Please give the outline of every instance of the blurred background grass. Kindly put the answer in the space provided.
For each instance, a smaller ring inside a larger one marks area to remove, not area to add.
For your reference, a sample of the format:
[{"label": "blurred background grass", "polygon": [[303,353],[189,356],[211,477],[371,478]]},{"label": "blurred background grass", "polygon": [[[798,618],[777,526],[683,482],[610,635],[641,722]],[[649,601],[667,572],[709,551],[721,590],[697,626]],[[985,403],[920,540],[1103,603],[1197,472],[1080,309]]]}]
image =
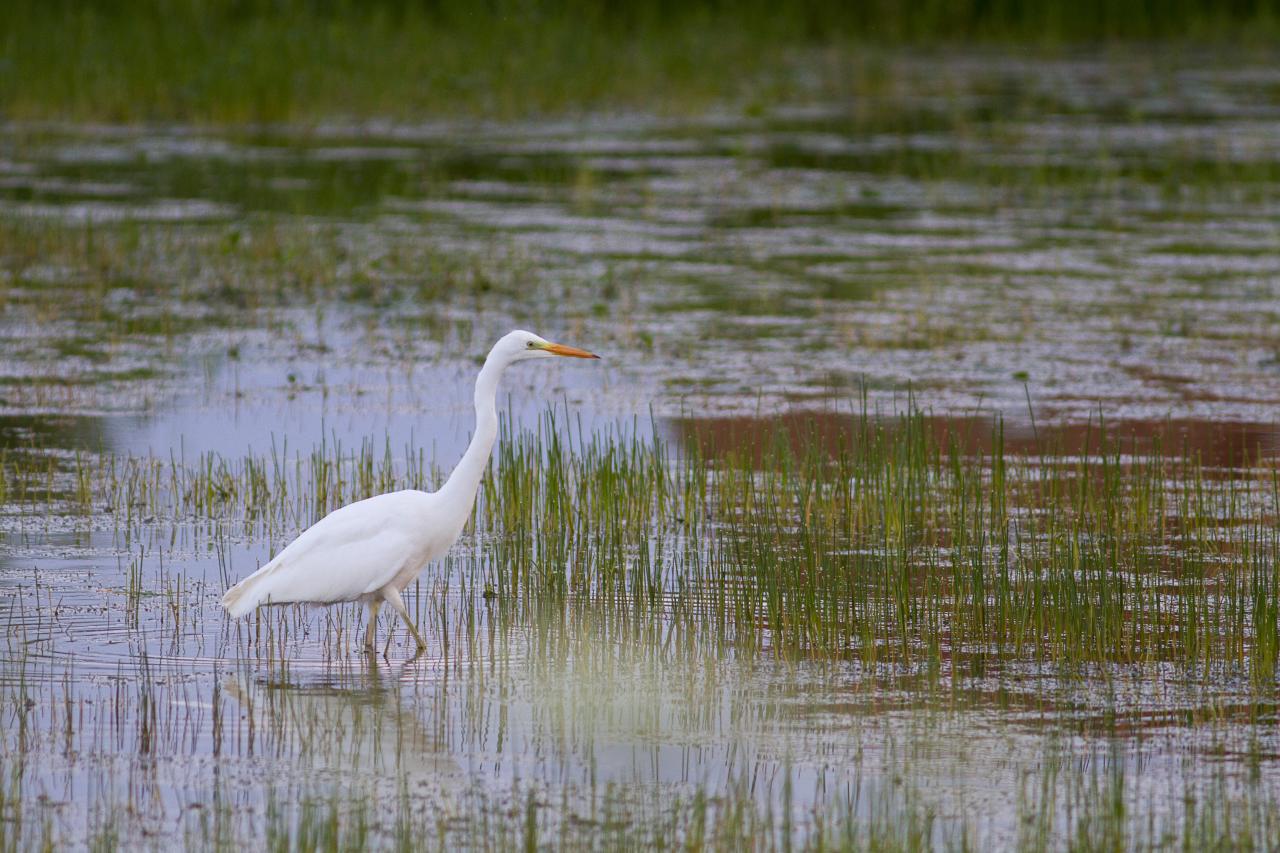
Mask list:
[{"label": "blurred background grass", "polygon": [[0,20],[0,108],[7,119],[236,122],[382,117],[404,119],[467,115],[505,118],[589,110],[638,108],[663,113],[697,111],[714,102],[750,106],[875,84],[877,56],[882,48],[984,42],[1055,51],[1077,46],[1159,40],[1182,44],[1227,41],[1265,51],[1277,43],[1280,0],[928,0],[904,4],[893,0],[766,2],[762,0],[643,0],[626,4],[595,0],[438,0],[434,2],[321,0],[11,0]]}]

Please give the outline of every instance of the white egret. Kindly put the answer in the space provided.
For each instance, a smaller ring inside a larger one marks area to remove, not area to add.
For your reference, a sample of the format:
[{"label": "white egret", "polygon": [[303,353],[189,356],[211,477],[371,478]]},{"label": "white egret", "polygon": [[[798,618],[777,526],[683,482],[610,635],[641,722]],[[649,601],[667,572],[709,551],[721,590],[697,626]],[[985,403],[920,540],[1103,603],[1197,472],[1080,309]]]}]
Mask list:
[{"label": "white egret", "polygon": [[550,342],[530,332],[518,330],[505,335],[494,345],[477,377],[474,394],[476,425],[470,444],[448,480],[435,492],[405,490],[379,495],[341,507],[308,528],[265,565],[229,589],[220,602],[232,617],[242,617],[262,605],[301,603],[322,605],[356,601],[368,603],[369,621],[364,644],[367,651],[374,648],[377,614],[382,603],[390,604],[406,624],[421,651],[426,645],[405,608],[401,593],[430,562],[443,556],[458,538],[470,514],[497,435],[496,393],[501,375],[508,366],[519,361],[557,356],[599,358],[584,350]]}]

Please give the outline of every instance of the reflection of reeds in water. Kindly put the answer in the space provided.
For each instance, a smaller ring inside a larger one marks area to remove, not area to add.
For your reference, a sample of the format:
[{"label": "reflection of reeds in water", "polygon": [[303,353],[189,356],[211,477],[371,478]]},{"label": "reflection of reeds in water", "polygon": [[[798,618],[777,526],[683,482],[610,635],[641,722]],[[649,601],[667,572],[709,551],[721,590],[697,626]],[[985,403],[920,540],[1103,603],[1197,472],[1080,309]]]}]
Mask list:
[{"label": "reflection of reeds in water", "polygon": [[[1133,814],[1131,808],[1145,804],[1122,755],[1103,750],[1082,763],[1053,741],[1045,745],[1039,761],[1020,772],[1017,807],[1005,817],[939,806],[915,764],[915,755],[927,756],[933,748],[923,743],[893,747],[871,778],[895,781],[832,791],[818,807],[800,809],[785,783],[777,798],[763,800],[746,777],[725,786],[611,785],[581,787],[564,780],[527,780],[424,791],[410,772],[314,772],[263,779],[220,771],[208,806],[180,813],[181,837],[188,847],[350,850],[393,847],[397,849],[537,849],[541,848],[739,850],[748,849],[935,850],[992,849],[1045,850],[1067,845],[1080,850],[1159,850],[1178,840],[1188,849],[1272,849],[1280,839],[1280,812],[1266,785],[1243,784],[1220,771],[1182,791],[1180,810]],[[22,786],[29,769],[9,753],[0,755],[0,838],[5,850],[63,846],[74,840],[98,850],[168,838],[173,826],[149,824],[148,788],[131,785],[98,794],[80,830],[69,834],[59,821],[43,820],[33,791]],[[352,720],[349,707],[331,716],[327,697],[317,718],[327,721]],[[258,708],[256,696],[243,707]]]}]

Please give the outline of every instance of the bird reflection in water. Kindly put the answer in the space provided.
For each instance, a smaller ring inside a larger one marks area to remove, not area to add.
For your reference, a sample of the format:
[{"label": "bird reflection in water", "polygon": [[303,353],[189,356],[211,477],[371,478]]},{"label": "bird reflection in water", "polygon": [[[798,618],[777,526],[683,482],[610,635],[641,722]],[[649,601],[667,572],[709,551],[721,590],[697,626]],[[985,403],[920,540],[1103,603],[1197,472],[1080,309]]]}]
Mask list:
[{"label": "bird reflection in water", "polygon": [[401,677],[405,666],[381,671],[374,660],[365,657],[361,665],[327,669],[306,681],[272,680],[235,675],[225,678],[221,688],[239,704],[239,748],[243,753],[289,758],[292,771],[304,776],[318,773],[352,774],[362,777],[394,771],[398,777],[415,776],[419,782],[433,782],[443,791],[465,788],[467,776],[443,746],[443,736],[428,731],[412,704],[403,697]]}]

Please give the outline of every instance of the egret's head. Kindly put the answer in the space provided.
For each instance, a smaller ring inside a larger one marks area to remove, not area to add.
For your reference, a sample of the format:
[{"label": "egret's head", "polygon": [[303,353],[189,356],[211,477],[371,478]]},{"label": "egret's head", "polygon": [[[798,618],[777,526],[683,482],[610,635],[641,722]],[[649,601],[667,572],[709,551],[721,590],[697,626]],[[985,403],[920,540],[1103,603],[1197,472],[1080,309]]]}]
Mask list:
[{"label": "egret's head", "polygon": [[538,358],[548,358],[557,356],[592,359],[600,358],[588,351],[565,345],[551,342],[529,331],[517,330],[506,335],[495,345],[493,354],[503,356],[507,361],[512,362]]}]

